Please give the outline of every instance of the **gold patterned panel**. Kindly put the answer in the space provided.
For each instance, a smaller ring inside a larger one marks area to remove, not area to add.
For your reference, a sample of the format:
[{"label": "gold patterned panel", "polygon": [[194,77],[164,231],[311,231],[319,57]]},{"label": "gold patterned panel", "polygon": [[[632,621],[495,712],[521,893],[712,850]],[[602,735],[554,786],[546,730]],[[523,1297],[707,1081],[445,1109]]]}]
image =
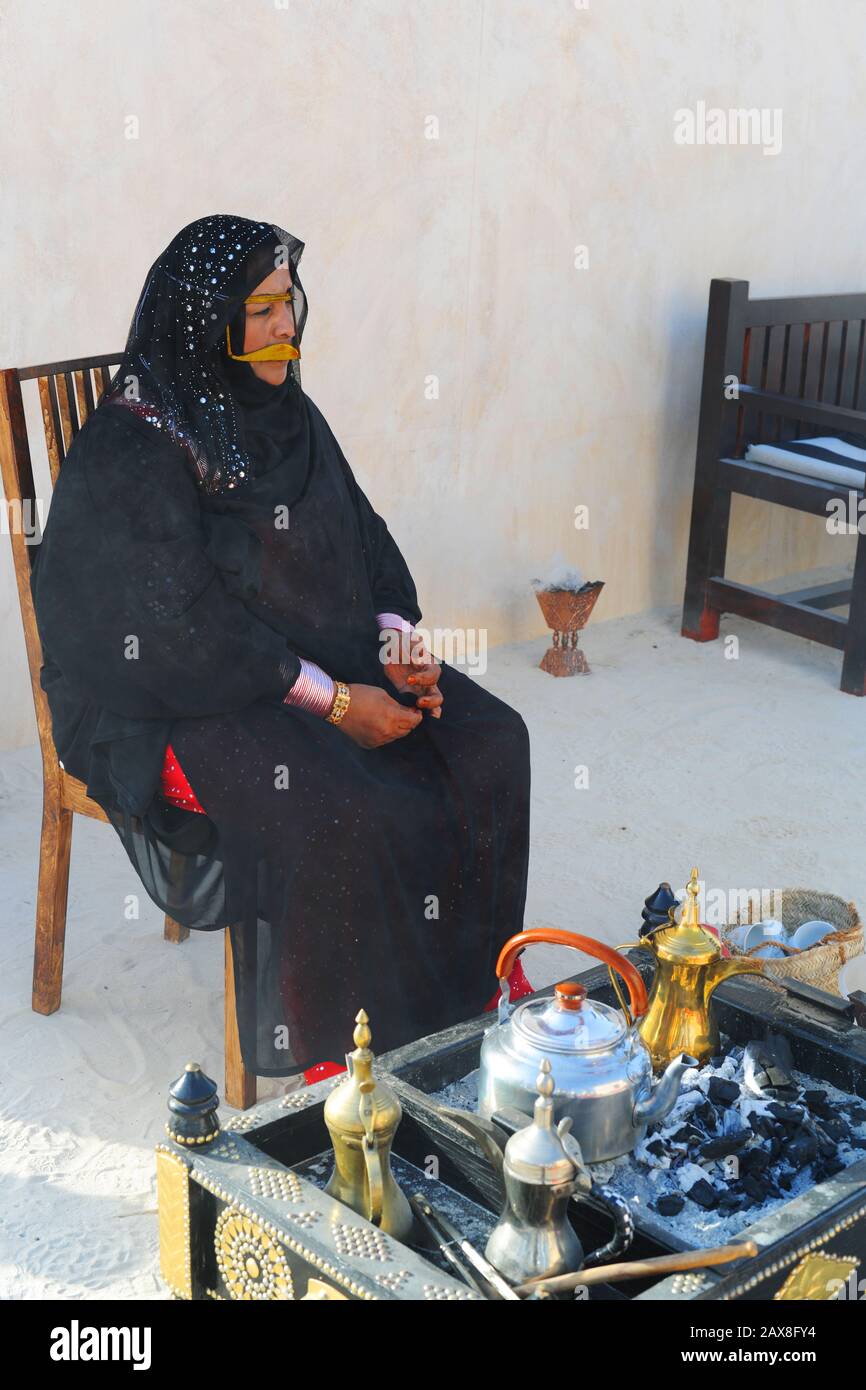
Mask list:
[{"label": "gold patterned panel", "polygon": [[858,1268],[859,1261],[856,1257],[831,1255],[816,1251],[808,1254],[796,1265],[774,1297],[774,1301],[802,1300],[815,1301],[835,1301],[853,1271]]},{"label": "gold patterned panel", "polygon": [[330,1277],[336,1285],[343,1287],[360,1299],[378,1302],[380,1296],[356,1278],[352,1278],[347,1272],[323,1257],[321,1253],[308,1247],[293,1233],[263,1218],[209,1176],[194,1169],[196,1184],[211,1193],[228,1207],[232,1207],[262,1227],[268,1235],[278,1242],[281,1251],[291,1251],[301,1259]]},{"label": "gold patterned panel", "polygon": [[331,1285],[312,1276],[309,1281],[307,1291],[300,1301],[333,1301],[338,1300],[347,1301],[347,1296]]},{"label": "gold patterned panel", "polygon": [[160,1268],[163,1279],[171,1291],[180,1298],[192,1300],[189,1206],[189,1170],[183,1160],[170,1150],[158,1146],[156,1151],[157,1173]]},{"label": "gold patterned panel", "polygon": [[226,1207],[220,1215],[215,1227],[215,1247],[218,1268],[232,1300],[274,1301],[293,1300],[295,1296],[291,1273],[283,1257],[284,1251],[259,1224],[233,1207]]}]

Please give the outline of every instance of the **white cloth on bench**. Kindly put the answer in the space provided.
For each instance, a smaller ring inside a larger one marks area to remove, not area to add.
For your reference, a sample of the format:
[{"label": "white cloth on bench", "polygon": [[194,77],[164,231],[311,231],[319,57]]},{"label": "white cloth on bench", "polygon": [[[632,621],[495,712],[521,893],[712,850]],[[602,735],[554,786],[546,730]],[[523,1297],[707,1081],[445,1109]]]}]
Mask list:
[{"label": "white cloth on bench", "polygon": [[863,490],[866,483],[866,440],[860,445],[835,437],[816,437],[772,444],[749,444],[745,454],[745,461],[774,467],[842,486]]}]

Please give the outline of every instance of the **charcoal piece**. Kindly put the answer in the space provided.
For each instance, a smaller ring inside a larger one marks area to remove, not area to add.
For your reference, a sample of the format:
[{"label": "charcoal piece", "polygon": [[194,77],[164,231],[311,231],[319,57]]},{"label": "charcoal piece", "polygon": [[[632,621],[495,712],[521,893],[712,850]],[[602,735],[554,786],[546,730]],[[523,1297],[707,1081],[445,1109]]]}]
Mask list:
[{"label": "charcoal piece", "polygon": [[818,1155],[819,1149],[818,1138],[814,1135],[803,1132],[787,1146],[785,1154],[786,1159],[794,1168],[799,1169],[814,1161]]},{"label": "charcoal piece", "polygon": [[659,1214],[665,1216],[673,1216],[678,1214],[683,1208],[685,1204],[685,1198],[679,1193],[662,1194],[655,1202],[650,1204],[652,1208]]},{"label": "charcoal piece", "polygon": [[793,1064],[790,1045],[782,1035],[768,1033],[763,1041],[752,1041],[745,1046],[743,1058],[743,1071],[746,1088],[755,1095],[771,1095],[778,1099],[786,1100],[794,1098],[797,1089],[792,1076]]},{"label": "charcoal piece", "polygon": [[817,1142],[819,1155],[823,1158],[832,1158],[836,1156],[837,1145],[836,1141],[829,1135],[825,1131],[822,1126],[815,1126],[815,1137]]},{"label": "charcoal piece", "polygon": [[771,1139],[775,1136],[775,1127],[771,1117],[763,1114],[753,1113],[749,1115],[748,1122],[754,1133],[762,1138]]},{"label": "charcoal piece", "polygon": [[709,1060],[709,1065],[716,1070],[723,1065],[727,1058],[724,1053],[712,1056]]},{"label": "charcoal piece", "polygon": [[707,1210],[712,1210],[718,1205],[719,1195],[709,1182],[699,1179],[689,1190],[687,1194],[690,1200],[700,1205]]},{"label": "charcoal piece", "polygon": [[646,1150],[658,1158],[664,1157],[667,1153],[667,1148],[665,1144],[660,1138],[656,1137],[646,1143]]},{"label": "charcoal piece", "polygon": [[692,1112],[692,1118],[702,1125],[708,1131],[715,1132],[718,1127],[717,1115],[713,1105],[709,1101],[705,1101]]},{"label": "charcoal piece", "polygon": [[827,1102],[823,1105],[815,1104],[809,1107],[811,1115],[822,1120],[831,1120],[835,1118],[835,1111]]},{"label": "charcoal piece", "polygon": [[849,1132],[849,1128],[845,1121],[836,1116],[832,1119],[823,1119],[820,1128],[827,1134],[838,1142],[847,1139]]},{"label": "charcoal piece", "polygon": [[680,1144],[689,1144],[695,1142],[700,1142],[704,1137],[703,1132],[693,1125],[686,1124],[674,1133],[669,1136],[670,1142]]},{"label": "charcoal piece", "polygon": [[825,1159],[823,1164],[825,1173],[828,1178],[836,1175],[846,1167],[846,1163],[837,1157]]},{"label": "charcoal piece", "polygon": [[725,1135],[707,1141],[700,1146],[700,1155],[702,1159],[719,1159],[738,1152],[752,1138],[751,1131],[744,1129],[736,1133]]},{"label": "charcoal piece", "polygon": [[758,1202],[763,1202],[769,1194],[770,1184],[763,1179],[751,1173],[747,1173],[742,1179],[743,1191]]},{"label": "charcoal piece", "polygon": [[776,1176],[776,1180],[779,1186],[786,1191],[790,1190],[793,1184],[794,1174],[790,1172],[779,1172]]},{"label": "charcoal piece", "polygon": [[789,1126],[800,1127],[804,1121],[805,1115],[803,1110],[795,1106],[787,1105],[777,1101],[772,1101],[768,1107],[771,1114],[778,1120]]},{"label": "charcoal piece", "polygon": [[820,1118],[831,1119],[835,1117],[836,1112],[823,1091],[815,1090],[805,1090],[803,1094],[804,1100],[811,1113]]},{"label": "charcoal piece", "polygon": [[788,1074],[785,1070],[777,1066],[771,1066],[766,1069],[768,1081],[768,1088],[785,1097],[791,1097],[794,1092],[794,1087]]},{"label": "charcoal piece", "polygon": [[813,1103],[821,1103],[826,1102],[826,1093],[821,1089],[804,1089],[803,1094],[803,1098],[807,1105],[811,1107]]},{"label": "charcoal piece", "polygon": [[740,1087],[737,1082],[714,1076],[710,1081],[708,1087],[708,1097],[715,1104],[729,1106],[740,1097]]},{"label": "charcoal piece", "polygon": [[742,1192],[726,1192],[720,1199],[718,1204],[719,1210],[728,1213],[732,1213],[744,1209],[748,1202],[748,1200]]},{"label": "charcoal piece", "polygon": [[770,1142],[769,1153],[772,1160],[779,1158],[782,1155],[785,1145],[782,1139],[775,1135]]},{"label": "charcoal piece", "polygon": [[769,1167],[771,1160],[769,1152],[760,1148],[753,1148],[740,1157],[740,1172],[746,1174],[761,1175]]},{"label": "charcoal piece", "polygon": [[849,1136],[846,1141],[852,1148],[859,1150],[866,1150],[866,1139],[859,1136]]},{"label": "charcoal piece", "polygon": [[856,1104],[852,1104],[845,1107],[848,1116],[851,1123],[856,1126],[862,1124],[866,1119],[866,1107]]}]

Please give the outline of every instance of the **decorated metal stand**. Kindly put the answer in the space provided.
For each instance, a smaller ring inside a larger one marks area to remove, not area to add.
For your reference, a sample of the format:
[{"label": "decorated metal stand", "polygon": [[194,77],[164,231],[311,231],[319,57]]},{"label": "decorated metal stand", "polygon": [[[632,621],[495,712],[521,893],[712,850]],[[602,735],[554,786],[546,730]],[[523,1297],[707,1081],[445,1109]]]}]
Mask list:
[{"label": "decorated metal stand", "polygon": [[[398,1241],[385,1226],[404,1236],[412,1229],[412,1211],[390,1173],[388,1150],[401,1114],[399,1102],[384,1080],[374,1081],[366,1015],[360,1011],[355,1032],[356,1051],[348,1056],[349,1073],[259,1108],[219,1128],[216,1085],[193,1061],[169,1089],[168,1143],[157,1146],[161,1275],[176,1298],[242,1300],[458,1300],[482,1297]],[[330,1185],[339,1199],[268,1153],[286,1129],[306,1131],[314,1148],[327,1141],[326,1118],[337,1156]],[[360,1211],[377,1218],[374,1225]]]},{"label": "decorated metal stand", "polygon": [[[366,1019],[359,1014],[349,1073],[263,1104],[218,1126],[216,1087],[195,1063],[170,1088],[166,1142],[157,1148],[161,1272],[174,1297],[190,1300],[473,1300],[575,1297],[651,1300],[822,1299],[856,1279],[866,1260],[866,1160],[859,1160],[750,1222],[728,1246],[709,1255],[674,1235],[668,1223],[648,1209],[633,1209],[633,1231],[617,1225],[616,1211],[588,1186],[577,1147],[562,1126],[547,1131],[550,1154],[534,1169],[532,1132],[513,1151],[519,1183],[505,1181],[505,1145],[533,1118],[518,1111],[488,1119],[442,1102],[436,1094],[479,1066],[483,1037],[494,1025],[489,1014],[374,1059]],[[866,1037],[847,1002],[805,987],[783,993],[741,974],[712,990],[713,1023],[734,1043],[744,1043],[770,1029],[787,1039],[797,1067],[856,1096],[866,1096]],[[556,1221],[556,1250],[582,1263],[576,1273],[516,1283],[495,1266],[499,1242],[489,1240],[509,1206],[520,1222]],[[574,978],[591,1002],[616,1004],[604,965]],[[403,1204],[384,1196],[390,1178],[400,1196],[409,1196],[416,1219],[407,1233],[403,1211],[396,1236],[382,1226]],[[640,949],[630,959],[650,984],[656,967],[650,953]],[[553,1073],[541,1067],[541,1095],[552,1095]],[[561,1227],[563,1211],[575,1241]]]}]

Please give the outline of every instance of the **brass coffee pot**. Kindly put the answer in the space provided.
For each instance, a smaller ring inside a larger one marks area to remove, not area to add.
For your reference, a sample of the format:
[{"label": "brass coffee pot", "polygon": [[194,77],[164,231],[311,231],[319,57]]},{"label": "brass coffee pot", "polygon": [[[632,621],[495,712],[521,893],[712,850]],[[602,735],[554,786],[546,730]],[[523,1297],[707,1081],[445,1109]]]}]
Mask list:
[{"label": "brass coffee pot", "polygon": [[[655,958],[656,968],[646,1011],[637,1024],[638,1031],[650,1053],[654,1071],[664,1070],[674,1057],[686,1051],[702,1063],[718,1051],[720,1044],[718,1028],[710,1011],[710,997],[721,981],[741,973],[765,974],[763,961],[741,957],[723,957],[719,940],[698,921],[697,899],[699,888],[698,868],[693,868],[679,922],[675,918],[675,908],[668,909],[669,925],[660,926],[636,942],[618,948],[624,950],[641,947],[650,951]],[[611,979],[619,998],[618,982],[611,973]]]},{"label": "brass coffee pot", "polygon": [[402,1108],[396,1095],[383,1081],[374,1079],[372,1074],[373,1054],[370,1049],[371,1035],[368,1017],[362,1008],[356,1016],[356,1027],[353,1034],[356,1050],[346,1055],[348,1075],[330,1094],[324,1106],[324,1119],[330,1134],[335,1156],[335,1166],[325,1191],[398,1240],[405,1240],[412,1230],[414,1219],[407,1199],[395,1181],[390,1166],[391,1144],[402,1117]]}]

